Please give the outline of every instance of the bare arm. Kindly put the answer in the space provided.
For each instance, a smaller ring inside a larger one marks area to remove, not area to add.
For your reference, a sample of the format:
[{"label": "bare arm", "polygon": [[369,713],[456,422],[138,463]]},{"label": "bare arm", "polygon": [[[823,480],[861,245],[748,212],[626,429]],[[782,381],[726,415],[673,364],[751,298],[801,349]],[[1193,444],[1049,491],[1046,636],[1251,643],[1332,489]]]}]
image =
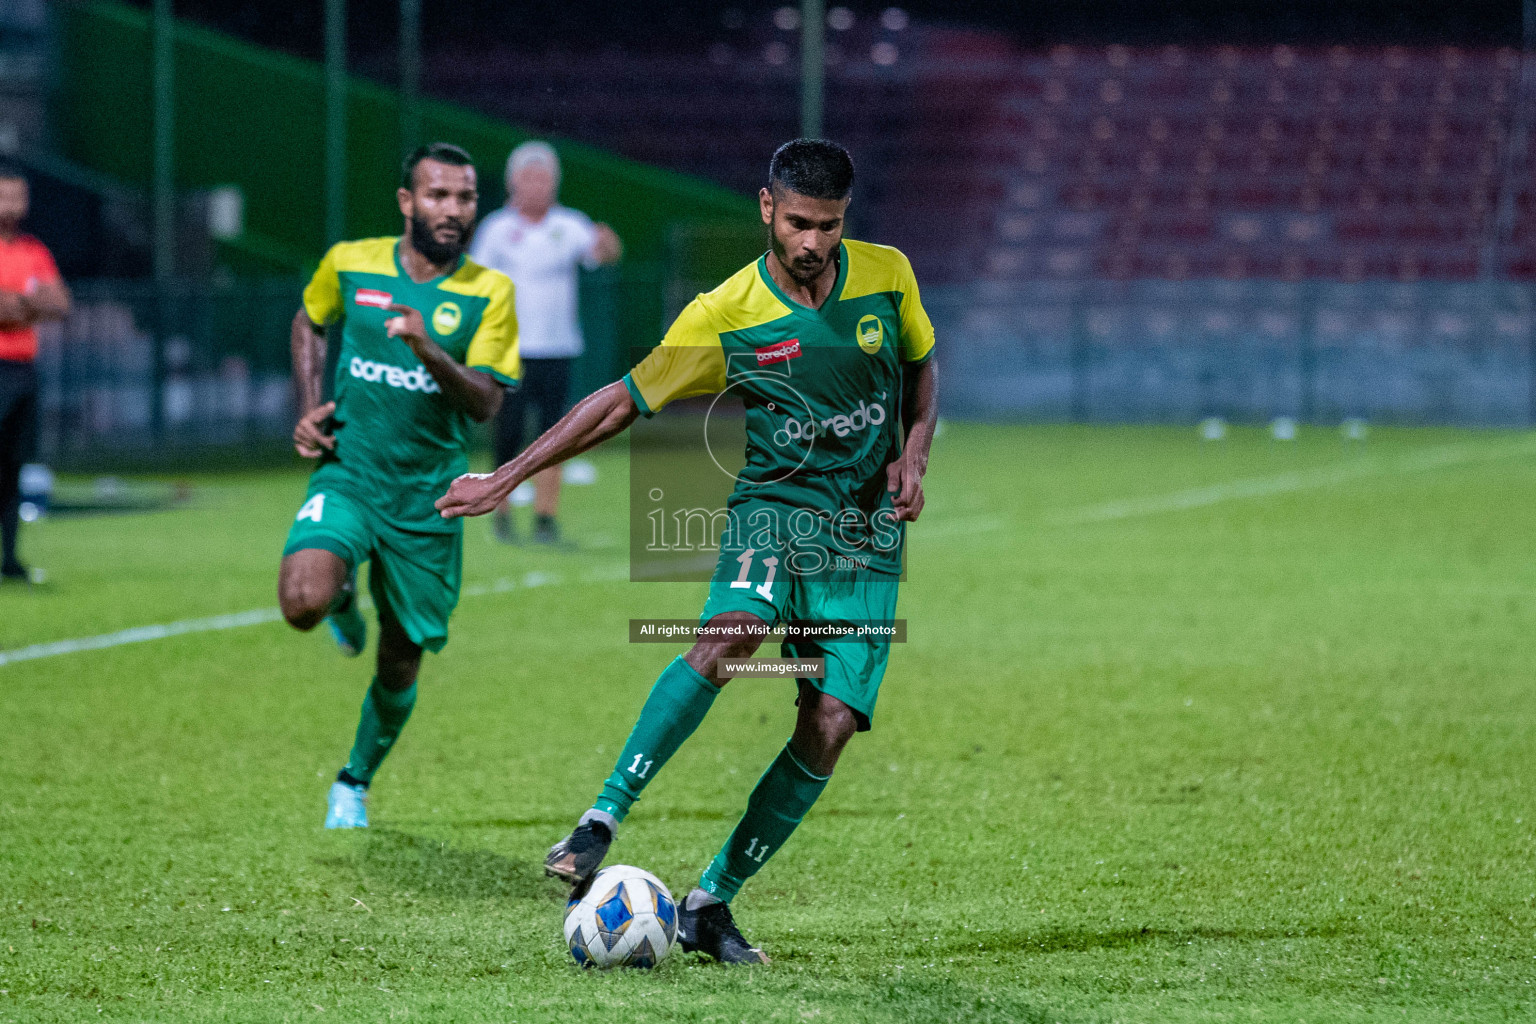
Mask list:
[{"label": "bare arm", "polygon": [[27,327],[41,322],[62,320],[70,314],[72,297],[62,281],[38,286],[30,293],[0,291],[0,326],[8,329]]},{"label": "bare arm", "polygon": [[32,293],[23,296],[23,303],[27,310],[29,323],[64,320],[71,311],[71,295],[62,281],[38,286]]},{"label": "bare arm", "polygon": [[24,296],[18,292],[0,290],[0,329],[12,330],[22,328],[29,325],[27,304]]},{"label": "bare arm", "polygon": [[477,422],[486,422],[495,416],[503,401],[503,388],[491,375],[463,366],[455,361],[438,345],[428,338],[424,321],[419,311],[405,305],[391,304],[389,311],[398,314],[386,323],[388,335],[404,339],[440,387],[445,400]]},{"label": "bare arm", "polygon": [[595,224],[595,239],[589,255],[600,266],[610,265],[617,262],[622,257],[623,245],[617,233],[606,223]]},{"label": "bare arm", "polygon": [[493,510],[522,482],[544,469],[557,465],[621,433],[631,425],[639,415],[639,411],[623,382],[615,382],[588,396],[516,458],[489,474],[466,474],[455,480],[448,493],[435,503],[444,518],[484,514]]},{"label": "bare arm", "polygon": [[916,521],[924,505],[922,479],[927,469],[930,449],[937,418],[936,355],[931,355],[924,363],[903,368],[903,397],[902,408],[905,439],[901,456],[887,467],[888,490],[893,493],[893,504],[899,520]]},{"label": "bare arm", "polygon": [[336,408],[334,402],[321,404],[322,380],[326,360],[327,342],[323,329],[312,322],[302,307],[295,315],[290,328],[290,347],[297,408],[300,414],[293,433],[294,445],[299,454],[307,458],[319,458],[324,452],[334,450],[336,439],[328,432],[326,421]]},{"label": "bare arm", "polygon": [[309,412],[319,405],[322,392],[322,380],[327,354],[327,340],[323,328],[313,323],[302,307],[294,316],[290,331],[290,348],[297,407],[301,416]]}]

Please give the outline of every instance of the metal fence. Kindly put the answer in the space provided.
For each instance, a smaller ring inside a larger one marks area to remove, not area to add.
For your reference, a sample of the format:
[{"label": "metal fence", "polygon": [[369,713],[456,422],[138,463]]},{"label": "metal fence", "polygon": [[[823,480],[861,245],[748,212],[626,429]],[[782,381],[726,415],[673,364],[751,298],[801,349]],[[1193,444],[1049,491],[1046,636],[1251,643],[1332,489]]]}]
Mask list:
[{"label": "metal fence", "polygon": [[1192,422],[1213,415],[1237,421],[1260,421],[1281,416],[1327,423],[1353,418],[1413,424],[1522,425],[1536,423],[1536,309],[1530,287],[1505,283],[1288,283],[1268,281],[1094,282],[945,286],[924,291],[924,300],[944,344],[941,404],[947,415],[986,418],[1130,422]]},{"label": "metal fence", "polygon": [[[72,282],[76,310],[65,323],[40,329],[41,457],[53,466],[147,464],[186,466],[267,452],[281,455],[295,418],[288,334],[305,282],[300,279],[239,280],[222,283],[177,283],[161,286],[149,281]],[[659,338],[666,312],[664,294],[677,290],[660,265],[635,263],[618,272],[607,269],[584,275],[581,310],[588,351],[573,377],[572,388],[581,393],[610,382],[625,370],[625,332],[639,330],[650,339]]]},{"label": "metal fence", "polygon": [[292,429],[292,401],[288,363],[288,329],[302,284],[289,280],[268,280],[222,285],[157,285],[147,282],[75,282],[75,312],[65,323],[41,332],[39,362],[41,382],[41,449],[45,460],[59,465],[114,457],[152,458],[183,450],[239,447],[283,437]]},{"label": "metal fence", "polygon": [[[936,286],[923,294],[943,344],[942,405],[947,415],[972,418],[1133,422],[1192,422],[1211,415],[1246,422],[1285,416],[1326,423],[1354,417],[1386,422],[1512,426],[1536,423],[1536,304],[1522,285],[1142,281]],[[303,283],[287,279],[195,286],[126,282],[77,283],[75,313],[66,324],[45,330],[41,357],[43,458],[56,465],[132,460],[188,463],[204,456],[281,449],[294,421],[287,334]],[[652,265],[590,275],[583,286],[583,318],[589,349],[572,388],[583,394],[624,372],[629,337],[657,338],[681,301],[681,283]]]}]

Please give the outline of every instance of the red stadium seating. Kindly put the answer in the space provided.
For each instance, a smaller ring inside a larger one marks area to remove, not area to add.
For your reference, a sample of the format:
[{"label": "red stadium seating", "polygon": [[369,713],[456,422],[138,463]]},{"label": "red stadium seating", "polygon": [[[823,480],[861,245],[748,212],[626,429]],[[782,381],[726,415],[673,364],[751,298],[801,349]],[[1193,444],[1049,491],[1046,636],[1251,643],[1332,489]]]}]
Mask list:
[{"label": "red stadium seating", "polygon": [[[1536,195],[1527,185],[1532,168],[1507,156],[1520,68],[1514,51],[1446,48],[1083,46],[1027,50],[994,33],[913,25],[900,39],[903,60],[883,69],[860,57],[873,35],[836,35],[828,88],[828,133],[848,143],[859,161],[861,182],[854,229],[906,249],[930,280],[1003,280],[1085,276],[1466,279],[1485,273],[1522,280],[1536,276]],[[576,61],[515,53],[456,73],[448,66],[437,84],[519,121],[614,146],[629,155],[711,177],[744,191],[756,187],[772,145],[793,134],[796,92],[794,64],[768,65],[757,39],[707,61],[595,55]],[[1504,196],[1505,175],[1519,187]]]},{"label": "red stadium seating", "polygon": [[[913,130],[935,141],[910,150],[924,160],[941,151],[976,182],[1002,183],[1004,200],[980,216],[992,224],[976,265],[945,268],[956,279],[976,274],[1007,280],[1095,273],[1117,278],[1202,276],[1421,280],[1477,278],[1484,248],[1493,243],[1493,274],[1529,279],[1533,265],[1528,246],[1536,205],[1520,174],[1511,236],[1499,240],[1496,219],[1518,68],[1512,52],[1393,48],[1153,48],[1060,46],[1044,52],[1018,52],[987,66],[993,89],[946,88],[945,93],[969,97],[973,108],[938,130],[920,120]],[[1102,217],[1093,236],[1078,238],[1070,258],[1042,226],[1064,211]],[[945,172],[947,193],[984,206],[986,191],[953,182],[953,170]],[[922,243],[893,217],[884,225],[908,246]]]}]

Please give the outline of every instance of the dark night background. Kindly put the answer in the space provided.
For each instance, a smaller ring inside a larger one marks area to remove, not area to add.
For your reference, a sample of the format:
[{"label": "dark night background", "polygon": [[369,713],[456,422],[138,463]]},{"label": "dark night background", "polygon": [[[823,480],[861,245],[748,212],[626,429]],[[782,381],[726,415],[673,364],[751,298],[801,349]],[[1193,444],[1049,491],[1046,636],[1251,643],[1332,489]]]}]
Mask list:
[{"label": "dark night background", "polygon": [[[1187,0],[1156,2],[1070,0],[1036,4],[998,3],[985,0],[918,0],[900,5],[915,18],[934,23],[968,24],[1005,30],[1025,45],[1059,41],[1142,42],[1291,42],[1518,44],[1521,36],[1521,5],[1515,0],[1464,0],[1460,2],[1386,2],[1367,0],[1276,3]],[[510,4],[501,0],[461,0],[450,5],[423,5],[424,43],[428,50],[488,41],[539,52],[601,48],[659,51],[694,49],[743,30],[729,26],[765,19],[776,6],[675,2],[663,4],[582,0]],[[294,53],[318,58],[321,52],[322,0],[180,0],[175,6],[177,15]],[[396,43],[398,0],[348,0],[349,46],[361,55]],[[860,16],[872,16],[888,5],[846,4]]]}]

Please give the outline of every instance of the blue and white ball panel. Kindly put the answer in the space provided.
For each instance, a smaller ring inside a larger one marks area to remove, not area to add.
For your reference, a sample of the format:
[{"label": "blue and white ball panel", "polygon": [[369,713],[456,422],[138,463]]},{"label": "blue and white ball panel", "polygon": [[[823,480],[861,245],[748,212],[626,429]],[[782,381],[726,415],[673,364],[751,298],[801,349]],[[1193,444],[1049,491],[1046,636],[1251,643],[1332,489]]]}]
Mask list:
[{"label": "blue and white ball panel", "polygon": [[658,882],[646,882],[650,889],[657,919],[663,926],[669,947],[675,940],[677,925],[677,908],[668,890]]},{"label": "blue and white ball panel", "polygon": [[593,879],[584,897],[568,902],[565,923],[565,938],[574,959],[583,966],[605,967],[626,966],[646,968],[655,966],[668,955],[676,938],[677,912],[675,903],[667,887],[651,874],[633,866],[618,865],[601,870]]},{"label": "blue and white ball panel", "polygon": [[601,937],[608,948],[614,948],[635,918],[630,902],[627,886],[621,883],[609,890],[596,906],[595,913]]}]

